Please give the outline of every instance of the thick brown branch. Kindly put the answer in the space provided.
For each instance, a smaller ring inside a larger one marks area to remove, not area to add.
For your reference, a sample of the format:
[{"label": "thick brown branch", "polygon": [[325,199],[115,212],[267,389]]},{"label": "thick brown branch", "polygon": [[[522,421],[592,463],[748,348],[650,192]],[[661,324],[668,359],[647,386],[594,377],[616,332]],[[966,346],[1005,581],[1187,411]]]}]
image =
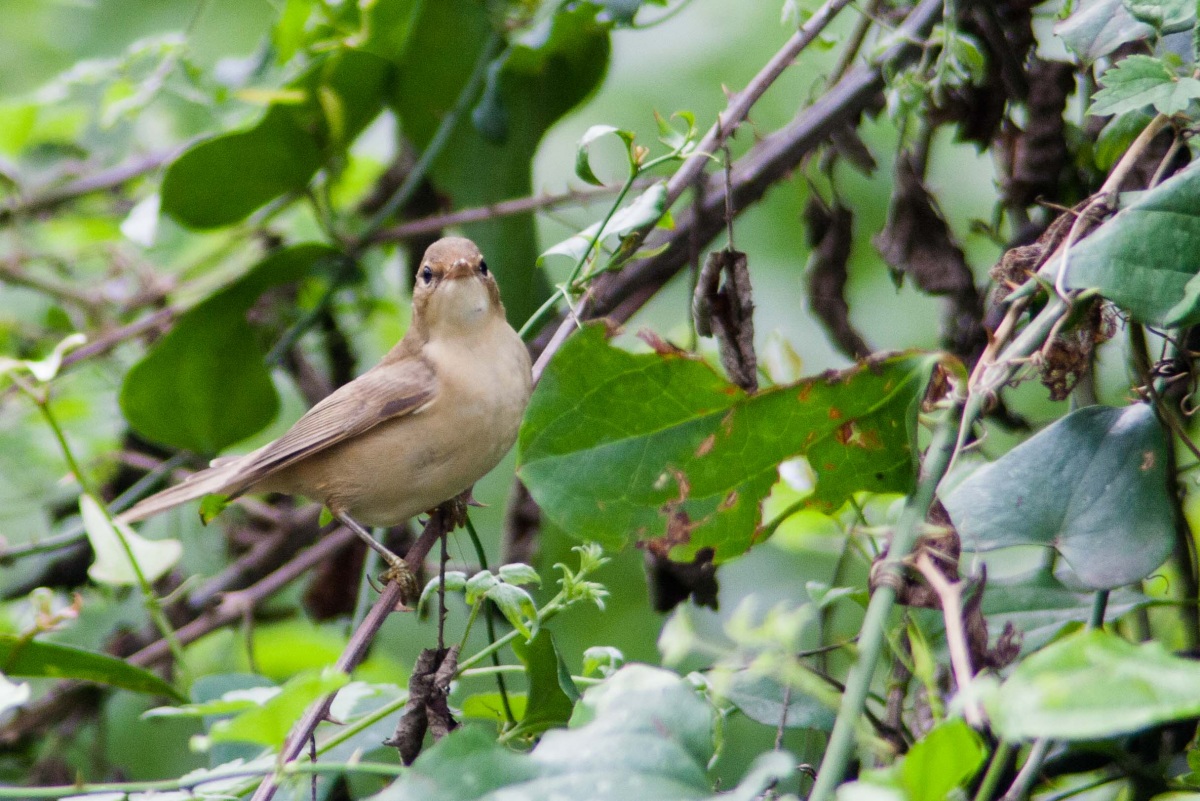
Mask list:
[{"label": "thick brown branch", "polygon": [[[942,0],[924,0],[911,12],[894,37],[896,43],[874,62],[854,67],[832,89],[799,114],[788,126],[764,138],[734,165],[732,173],[733,207],[738,214],[761,199],[767,190],[790,173],[839,126],[848,123],[872,105],[883,84],[882,71],[885,65],[894,67],[917,54],[919,42],[942,13]],[[590,318],[609,316],[625,322],[687,264],[689,238],[694,235],[706,246],[724,230],[725,189],[723,180],[711,180],[705,192],[702,213],[696,215],[691,208],[680,210],[672,231],[657,231],[647,238],[646,247],[653,250],[665,245],[666,249],[652,257],[630,264],[619,272],[598,278],[585,314]],[[533,346],[540,353],[558,326],[548,325]]]}]

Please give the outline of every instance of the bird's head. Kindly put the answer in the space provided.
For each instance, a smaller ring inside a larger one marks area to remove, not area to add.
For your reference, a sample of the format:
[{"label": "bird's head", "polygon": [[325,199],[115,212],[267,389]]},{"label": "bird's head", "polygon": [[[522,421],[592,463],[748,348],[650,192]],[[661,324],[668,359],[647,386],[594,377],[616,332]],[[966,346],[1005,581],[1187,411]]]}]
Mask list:
[{"label": "bird's head", "polygon": [[427,338],[462,335],[482,327],[496,315],[503,317],[504,311],[496,281],[477,246],[469,238],[445,237],[432,244],[417,266],[413,301],[414,323],[422,328]]}]

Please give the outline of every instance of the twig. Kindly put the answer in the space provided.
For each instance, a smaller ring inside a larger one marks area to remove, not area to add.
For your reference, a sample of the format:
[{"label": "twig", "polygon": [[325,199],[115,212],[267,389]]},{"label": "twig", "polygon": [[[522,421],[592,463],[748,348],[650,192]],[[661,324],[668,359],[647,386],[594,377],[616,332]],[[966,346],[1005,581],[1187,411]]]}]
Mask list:
[{"label": "twig", "polygon": [[1035,741],[1032,746],[1025,762],[1009,789],[1002,798],[1002,801],[1021,801],[1027,796],[1035,781],[1051,744],[1050,740],[1043,738]]},{"label": "twig", "polygon": [[[247,610],[251,609],[314,566],[326,560],[356,537],[353,533],[343,528],[338,528],[323,536],[318,542],[260,581],[243,590],[227,594],[218,606],[174,631],[174,636],[180,645],[187,645],[219,628],[238,622]],[[75,704],[75,692],[86,685],[72,681],[61,683],[39,701],[21,711],[17,719],[0,731],[0,747],[14,744],[49,721],[58,719],[71,711]],[[144,667],[157,664],[171,655],[170,645],[166,639],[158,639],[126,659],[131,664]]]},{"label": "twig", "polygon": [[[393,580],[388,583],[378,599],[354,633],[336,662],[335,669],[348,674],[364,659],[371,643],[388,616],[403,599],[403,591],[399,582]],[[325,719],[336,693],[311,705],[289,735],[281,751],[278,763],[285,768],[298,757],[319,723]],[[409,565],[415,566],[423,563],[433,545],[447,534],[447,515],[441,507],[430,516],[424,531],[404,556]],[[271,801],[279,785],[278,775],[274,774],[265,778],[254,793],[251,801]]]},{"label": "twig", "polygon": [[974,673],[970,660],[963,620],[962,599],[962,582],[948,580],[926,552],[921,552],[917,558],[915,565],[931,587],[937,594],[942,605],[947,641],[951,664],[959,690],[960,696],[964,701],[964,716],[970,725],[977,728],[984,724],[984,713],[972,685]]},{"label": "twig", "polygon": [[[883,84],[882,69],[911,57],[917,50],[917,44],[942,12],[943,0],[921,0],[896,33],[895,44],[885,50],[875,62],[854,67],[839,83],[798,115],[788,126],[764,138],[734,165],[732,177],[735,209],[742,212],[753,205],[781,178],[796,168],[806,155],[827,139],[831,132],[857,116],[873,102]],[[657,255],[625,266],[620,272],[602,276],[592,284],[594,293],[584,316],[590,318],[609,316],[619,323],[627,320],[689,263],[686,244],[695,231],[703,247],[724,231],[724,186],[715,185],[705,193],[702,215],[685,209],[676,216],[675,230],[648,235],[646,246],[656,251],[665,246]],[[669,181],[668,188],[681,181],[681,172],[689,170],[685,177],[698,175],[703,166],[689,159]],[[532,348],[535,353],[543,352],[555,326],[547,326]],[[732,121],[728,109],[722,117],[723,125]],[[809,22],[814,23],[823,18],[819,11]],[[744,96],[744,92],[735,97],[733,102]]]},{"label": "twig", "polygon": [[[381,230],[369,238],[370,244],[402,241],[436,233],[447,227],[479,222],[541,210],[586,203],[615,193],[620,189],[616,185],[569,190],[561,193],[539,195],[502,201],[495,203],[426,217]],[[647,187],[651,181],[641,180],[634,183],[635,189]]]},{"label": "twig", "polygon": [[127,182],[153,171],[174,158],[177,153],[186,148],[186,144],[178,148],[139,156],[116,166],[44,191],[26,200],[19,200],[0,208],[0,224],[6,223],[15,217],[29,215],[47,211],[88,194],[115,189]]},{"label": "twig", "polygon": [[[732,167],[733,206],[740,214],[762,198],[768,189],[799,165],[803,158],[826,139],[832,131],[856,117],[873,102],[883,84],[882,68],[908,58],[918,50],[917,44],[943,11],[943,0],[921,0],[895,34],[895,44],[885,50],[876,61],[853,68],[838,84],[807,108],[788,126],[764,138]],[[591,286],[593,293],[582,317],[590,319],[607,316],[624,323],[688,263],[689,240],[707,245],[725,229],[725,189],[718,185],[706,192],[700,215],[689,209],[678,214],[673,231],[648,235],[645,244],[658,255],[625,266],[620,272],[600,276]],[[832,5],[823,6],[744,90],[731,98],[729,106],[698,146],[697,152],[712,152],[732,130],[733,122],[742,120],[752,104],[778,73],[829,21]],[[702,174],[704,158],[699,156],[685,162],[668,182],[668,207]],[[544,364],[565,340],[564,324],[546,326],[530,348]]]}]

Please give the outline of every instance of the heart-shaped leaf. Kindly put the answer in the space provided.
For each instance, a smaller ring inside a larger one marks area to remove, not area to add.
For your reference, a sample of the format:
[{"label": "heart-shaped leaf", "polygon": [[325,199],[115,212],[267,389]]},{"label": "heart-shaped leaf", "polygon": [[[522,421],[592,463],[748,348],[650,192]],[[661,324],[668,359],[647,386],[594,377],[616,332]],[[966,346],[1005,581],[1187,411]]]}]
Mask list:
[{"label": "heart-shaped leaf", "polygon": [[1148,404],[1137,404],[1122,408],[1096,406],[1081,409],[1061,419],[962,481],[942,500],[966,546],[980,550],[1031,544],[1055,547],[1086,586],[1095,589],[1116,588],[1142,579],[1161,565],[1174,547],[1174,516],[1166,486],[1167,452],[1164,431]]}]

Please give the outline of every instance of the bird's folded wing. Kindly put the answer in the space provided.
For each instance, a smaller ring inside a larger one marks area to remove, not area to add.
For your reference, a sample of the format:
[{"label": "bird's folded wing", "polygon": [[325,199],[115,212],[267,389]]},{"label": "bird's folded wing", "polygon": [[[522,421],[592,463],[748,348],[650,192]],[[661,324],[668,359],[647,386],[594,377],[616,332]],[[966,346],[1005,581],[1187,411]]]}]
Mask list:
[{"label": "bird's folded wing", "polygon": [[435,400],[438,391],[437,378],[431,365],[419,355],[380,365],[340,388],[311,409],[281,437],[238,465],[237,474],[228,489],[231,495],[239,494],[272,473],[315,453],[363,433],[385,421],[420,412]]}]

